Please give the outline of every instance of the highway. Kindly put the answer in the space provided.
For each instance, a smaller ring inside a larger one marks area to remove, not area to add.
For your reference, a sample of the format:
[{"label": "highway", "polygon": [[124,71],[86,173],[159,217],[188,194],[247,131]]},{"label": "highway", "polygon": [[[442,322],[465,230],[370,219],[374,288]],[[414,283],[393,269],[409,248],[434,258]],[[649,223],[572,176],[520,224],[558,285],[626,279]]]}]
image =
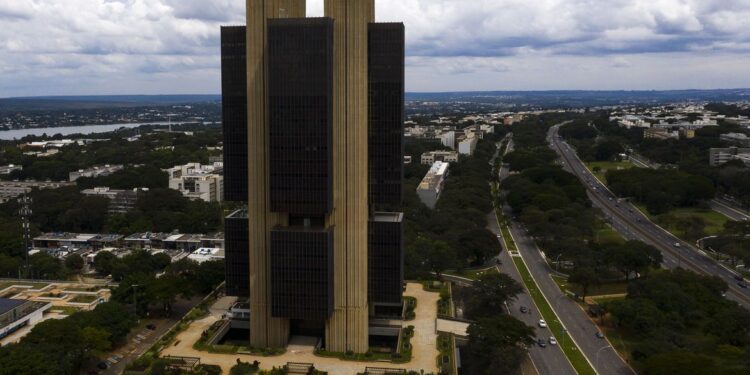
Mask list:
[{"label": "highway", "polygon": [[[510,307],[511,314],[531,326],[537,327],[537,337],[545,337],[554,336],[561,343],[572,338],[598,373],[606,375],[635,374],[632,370],[606,340],[597,338],[598,329],[583,309],[563,293],[550,277],[551,270],[534,242],[518,224],[512,224],[509,228],[515,242],[538,286],[549,302],[568,332],[550,332],[548,328],[538,328],[537,324],[541,316],[529,295],[524,293]],[[534,347],[530,351],[531,360],[541,374],[565,374],[576,373],[558,346],[553,349],[549,346],[545,348]],[[523,285],[522,279],[518,271],[513,265],[510,253],[505,249],[498,258],[504,266],[502,270]],[[501,231],[493,213],[488,216],[488,229],[500,237]],[[508,177],[509,173],[507,165],[503,165],[500,171],[501,181]],[[511,137],[504,154],[513,151],[513,142]],[[529,308],[530,313],[526,314],[519,313],[521,305]],[[509,207],[504,207],[505,217],[512,217]]]},{"label": "highway", "polygon": [[564,167],[576,175],[586,187],[593,204],[601,210],[613,228],[629,239],[637,239],[653,246],[662,252],[665,266],[670,269],[679,267],[706,275],[718,276],[728,284],[727,298],[737,302],[746,308],[750,308],[750,290],[740,287],[736,278],[738,274],[715,261],[693,245],[680,240],[651,221],[629,202],[618,199],[603,183],[593,176],[576,154],[575,150],[557,136],[560,124],[551,128],[548,135],[550,146],[560,155]]},{"label": "highway", "polygon": [[712,209],[726,216],[732,220],[738,221],[745,220],[750,220],[750,216],[744,211],[739,209],[730,202],[725,201],[718,199],[713,200],[708,203]]}]

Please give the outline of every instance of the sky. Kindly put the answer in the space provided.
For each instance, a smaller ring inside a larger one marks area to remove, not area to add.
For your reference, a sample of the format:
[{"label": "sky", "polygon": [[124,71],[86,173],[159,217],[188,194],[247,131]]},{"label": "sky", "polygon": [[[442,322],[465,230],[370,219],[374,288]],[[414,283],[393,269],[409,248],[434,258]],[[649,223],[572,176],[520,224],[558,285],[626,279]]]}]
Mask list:
[{"label": "sky", "polygon": [[[750,0],[376,0],[376,21],[405,23],[407,33],[406,90],[413,92],[505,90],[622,90],[701,89],[750,87]],[[244,24],[244,0],[0,0],[0,97],[56,95],[147,94],[218,94],[220,90],[219,26]],[[323,16],[323,0],[307,0],[308,16]]]}]

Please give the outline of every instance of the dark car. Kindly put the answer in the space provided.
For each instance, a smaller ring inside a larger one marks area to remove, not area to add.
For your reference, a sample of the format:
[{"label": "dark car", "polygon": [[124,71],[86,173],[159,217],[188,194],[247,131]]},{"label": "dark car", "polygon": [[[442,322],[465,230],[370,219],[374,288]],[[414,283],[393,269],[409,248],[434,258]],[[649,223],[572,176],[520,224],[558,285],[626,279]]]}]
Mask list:
[{"label": "dark car", "polygon": [[524,306],[521,306],[520,308],[520,312],[526,314],[528,312],[528,308]]},{"label": "dark car", "polygon": [[538,346],[544,348],[548,345],[547,344],[546,342],[543,338],[539,338],[537,341]]},{"label": "dark car", "polygon": [[152,324],[148,324],[147,326],[146,324],[146,328],[153,331],[156,330],[156,325]]},{"label": "dark car", "polygon": [[744,282],[738,282],[737,285],[741,288],[746,289],[748,288],[748,284]]},{"label": "dark car", "polygon": [[738,275],[734,275],[734,279],[738,281],[742,281],[740,282],[744,281],[744,278],[742,276]]},{"label": "dark car", "polygon": [[603,333],[599,332],[596,332],[596,337],[600,339],[603,339],[605,337]]},{"label": "dark car", "polygon": [[106,370],[108,368],[108,364],[107,363],[102,361],[97,364],[97,367],[102,370]]}]

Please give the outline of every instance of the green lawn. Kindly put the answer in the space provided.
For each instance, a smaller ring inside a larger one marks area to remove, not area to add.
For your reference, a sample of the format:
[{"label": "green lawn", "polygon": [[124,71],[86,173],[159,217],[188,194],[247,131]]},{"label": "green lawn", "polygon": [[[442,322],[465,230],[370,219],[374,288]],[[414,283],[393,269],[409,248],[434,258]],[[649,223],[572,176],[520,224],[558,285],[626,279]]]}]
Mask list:
[{"label": "green lawn", "polygon": [[[606,184],[605,176],[607,171],[612,170],[618,170],[629,169],[635,167],[635,165],[628,161],[618,162],[608,162],[594,162],[586,163],[586,165],[591,172],[600,180]],[[598,172],[593,172],[597,167],[600,169]]]},{"label": "green lawn", "polygon": [[[693,241],[705,236],[717,235],[723,231],[725,223],[730,220],[722,214],[712,210],[693,207],[678,208],[672,210],[665,214],[657,215],[653,215],[646,210],[645,206],[638,204],[638,208],[648,216],[653,221],[674,235],[686,241]],[[688,219],[693,217],[697,217],[702,219],[707,224],[703,233],[690,234],[686,237],[682,230],[677,227],[676,222],[681,219]]]},{"label": "green lawn", "polygon": [[549,331],[557,338],[560,346],[578,374],[583,375],[592,374],[596,373],[579,349],[569,338],[565,340],[563,345],[563,339],[560,335],[563,329],[556,315],[540,291],[521,257],[513,257],[514,262],[522,277],[524,283],[530,295],[533,299],[541,314],[547,323]]},{"label": "green lawn", "polygon": [[29,286],[33,288],[31,289],[40,289],[45,287],[50,284],[46,283],[35,283],[23,282],[7,281],[3,281],[1,282],[0,283],[0,290],[3,290],[11,286],[17,285],[18,286]]},{"label": "green lawn", "polygon": [[77,295],[69,302],[76,303],[89,303],[93,302],[99,298],[98,296],[94,295]]},{"label": "green lawn", "polygon": [[[627,293],[628,284],[624,282],[611,283],[607,283],[597,287],[589,287],[588,296],[592,297],[610,295],[623,294]],[[582,290],[579,285],[572,283],[568,283],[566,279],[562,277],[553,275],[552,277],[555,282],[563,292],[570,291],[578,295],[582,295]]]},{"label": "green lawn", "polygon": [[498,273],[497,269],[494,267],[483,270],[464,270],[460,272],[447,272],[444,274],[448,275],[457,276],[465,278],[472,280],[478,280],[480,276],[487,274],[493,274]]},{"label": "green lawn", "polygon": [[71,315],[79,311],[81,311],[79,308],[70,306],[55,306],[50,309],[50,311],[59,311],[64,315]]},{"label": "green lawn", "polygon": [[608,225],[607,225],[602,228],[595,231],[595,238],[598,243],[603,244],[621,244],[625,242],[624,238],[616,231]]}]

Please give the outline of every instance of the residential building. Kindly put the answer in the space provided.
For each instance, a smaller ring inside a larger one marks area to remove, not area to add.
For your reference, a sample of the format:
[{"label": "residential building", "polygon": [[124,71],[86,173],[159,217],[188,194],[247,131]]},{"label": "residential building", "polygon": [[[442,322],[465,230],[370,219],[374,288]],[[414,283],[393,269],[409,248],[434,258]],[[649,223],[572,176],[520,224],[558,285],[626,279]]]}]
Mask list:
[{"label": "residential building", "polygon": [[[257,7],[254,1],[248,1],[248,26],[222,28],[222,76],[224,103],[224,135],[233,134],[235,139],[225,140],[226,177],[234,184],[225,199],[249,204],[246,209],[228,216],[225,223],[228,293],[249,294],[251,345],[258,347],[284,347],[291,335],[319,336],[326,351],[367,353],[369,336],[369,319],[381,307],[401,306],[402,282],[378,283],[383,276],[373,269],[400,276],[402,267],[401,214],[380,213],[401,207],[403,171],[404,74],[404,25],[374,23],[374,0],[325,0],[325,18],[305,18],[305,1],[288,0],[283,8],[275,6]],[[259,67],[249,75],[248,66]]]},{"label": "residential building", "polygon": [[750,148],[743,148],[732,147],[728,148],[711,148],[710,151],[710,158],[709,158],[711,166],[718,166],[726,163],[733,160],[740,160],[744,162],[749,165],[747,161],[750,156]]},{"label": "residential building", "polygon": [[43,319],[43,314],[52,307],[52,303],[40,302],[25,300],[0,298],[0,339],[7,337],[20,329],[27,326],[32,326]]},{"label": "residential building", "polygon": [[671,139],[679,139],[679,132],[674,132],[668,129],[662,128],[650,128],[645,130],[643,135],[644,139],[658,139],[662,140]]},{"label": "residential building", "polygon": [[108,208],[108,214],[112,215],[115,214],[122,214],[126,213],[134,208],[138,198],[138,193],[141,191],[148,191],[148,188],[138,188],[130,190],[111,189],[108,187],[95,187],[97,188],[82,190],[81,193],[88,196],[99,196],[108,198],[110,200]]},{"label": "residential building", "polygon": [[20,165],[9,164],[11,165],[1,166],[0,167],[0,175],[7,175],[14,171],[22,171],[23,167]]},{"label": "residential building", "polygon": [[27,180],[25,181],[0,181],[0,203],[4,203],[8,201],[19,197],[30,192],[34,189],[55,189],[67,186],[74,186],[76,183],[64,182],[55,182],[47,181],[43,182],[31,180]]},{"label": "residential building", "polygon": [[73,172],[69,172],[69,181],[73,182],[82,177],[93,178],[107,176],[114,173],[124,169],[124,165],[106,165],[102,166],[97,166],[87,169],[82,169]]},{"label": "residential building", "polygon": [[212,165],[202,165],[198,163],[191,163],[164,170],[169,174],[169,188],[180,191],[186,198],[197,200],[202,200],[208,202],[221,202],[223,199],[223,177],[220,173],[223,169],[223,163],[215,163]]},{"label": "residential building", "polygon": [[721,140],[734,144],[741,147],[750,147],[750,137],[743,133],[728,133],[726,134],[721,134],[720,137]]},{"label": "residential building", "polygon": [[459,154],[463,155],[472,156],[476,148],[479,139],[475,136],[470,136],[462,140],[458,145],[458,150]]},{"label": "residential building", "polygon": [[432,151],[421,154],[421,164],[426,165],[433,165],[436,161],[440,161],[449,163],[454,162],[458,162],[459,156],[458,152],[454,151]]},{"label": "residential building", "polygon": [[448,175],[449,163],[438,161],[436,161],[423,179],[417,189],[417,193],[421,201],[427,206],[432,209],[434,209],[442,191]]},{"label": "residential building", "polygon": [[456,148],[455,137],[455,131],[447,131],[449,132],[442,133],[440,137],[442,145],[449,148],[454,149]]}]

